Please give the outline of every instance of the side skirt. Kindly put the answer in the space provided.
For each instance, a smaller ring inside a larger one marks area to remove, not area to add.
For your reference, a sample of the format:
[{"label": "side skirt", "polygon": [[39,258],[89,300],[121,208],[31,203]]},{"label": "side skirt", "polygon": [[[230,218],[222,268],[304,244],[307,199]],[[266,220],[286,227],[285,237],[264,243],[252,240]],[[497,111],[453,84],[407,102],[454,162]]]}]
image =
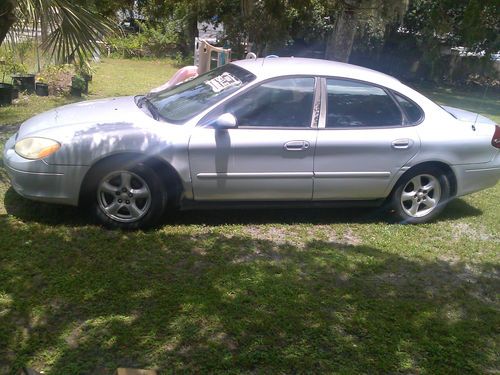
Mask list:
[{"label": "side skirt", "polygon": [[363,201],[359,200],[347,201],[348,200],[338,201],[196,201],[184,199],[180,204],[180,210],[207,209],[258,209],[281,208],[302,208],[353,207],[380,207],[385,201],[385,199],[367,200]]}]

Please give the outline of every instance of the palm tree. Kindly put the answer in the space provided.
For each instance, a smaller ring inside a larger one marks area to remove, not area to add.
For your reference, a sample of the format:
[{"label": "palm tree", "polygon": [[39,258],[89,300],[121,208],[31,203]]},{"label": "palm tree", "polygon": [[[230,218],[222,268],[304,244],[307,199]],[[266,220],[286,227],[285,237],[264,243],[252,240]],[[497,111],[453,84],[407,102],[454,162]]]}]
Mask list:
[{"label": "palm tree", "polygon": [[111,23],[100,16],[68,0],[0,0],[0,46],[9,34],[16,38],[21,32],[40,28],[47,33],[42,32],[42,48],[58,61],[66,61],[70,59],[78,59],[84,62],[98,46],[103,37],[112,30]]}]

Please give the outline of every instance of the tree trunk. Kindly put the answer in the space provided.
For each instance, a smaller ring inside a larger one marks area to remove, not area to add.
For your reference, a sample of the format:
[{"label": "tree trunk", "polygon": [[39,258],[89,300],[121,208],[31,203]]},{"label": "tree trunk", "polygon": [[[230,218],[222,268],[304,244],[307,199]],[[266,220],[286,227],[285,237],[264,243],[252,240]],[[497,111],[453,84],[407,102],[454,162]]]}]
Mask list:
[{"label": "tree trunk", "polygon": [[186,39],[184,44],[181,49],[184,56],[188,56],[189,54],[193,53],[194,49],[195,42],[195,38],[198,37],[198,26],[197,11],[189,15],[187,19],[187,23],[185,31],[185,37]]},{"label": "tree trunk", "polygon": [[49,32],[48,29],[48,24],[45,13],[44,15],[43,13],[40,20],[41,41],[42,44],[47,40]]},{"label": "tree trunk", "polygon": [[[244,56],[245,53],[252,52],[256,53],[258,57],[259,55],[252,35],[247,35],[244,40],[241,41],[240,46],[234,48],[235,52]],[[240,0],[241,15],[243,22],[247,21],[252,15],[255,3],[254,0]]]},{"label": "tree trunk", "polygon": [[254,1],[252,0],[241,0],[240,4],[241,8],[241,13],[243,17],[249,17],[252,13],[254,6]]},{"label": "tree trunk", "polygon": [[354,8],[350,8],[341,12],[338,18],[336,19],[334,31],[327,37],[327,42],[325,54],[325,58],[329,60],[334,60],[344,62],[348,62],[352,49],[353,44],[357,29],[357,25],[356,12]]},{"label": "tree trunk", "polygon": [[15,23],[16,19],[14,12],[15,6],[13,0],[2,0],[3,4],[0,5],[0,46],[5,39],[8,32],[14,23]]}]

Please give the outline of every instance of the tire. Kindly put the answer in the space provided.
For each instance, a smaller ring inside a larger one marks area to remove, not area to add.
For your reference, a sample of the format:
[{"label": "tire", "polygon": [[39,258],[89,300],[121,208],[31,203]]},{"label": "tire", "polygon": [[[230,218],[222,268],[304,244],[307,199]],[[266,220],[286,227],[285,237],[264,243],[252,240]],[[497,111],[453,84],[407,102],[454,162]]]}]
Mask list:
[{"label": "tire", "polygon": [[437,168],[425,168],[412,171],[402,177],[398,182],[390,198],[390,205],[397,217],[402,223],[415,224],[419,224],[428,222],[436,218],[442,211],[450,198],[450,183],[448,178],[443,171]]},{"label": "tire", "polygon": [[108,228],[130,230],[147,228],[156,224],[162,216],[166,206],[166,193],[160,178],[149,166],[143,163],[138,163],[134,165],[118,160],[110,160],[98,165],[88,178],[90,186],[87,197],[92,212],[99,222]]}]

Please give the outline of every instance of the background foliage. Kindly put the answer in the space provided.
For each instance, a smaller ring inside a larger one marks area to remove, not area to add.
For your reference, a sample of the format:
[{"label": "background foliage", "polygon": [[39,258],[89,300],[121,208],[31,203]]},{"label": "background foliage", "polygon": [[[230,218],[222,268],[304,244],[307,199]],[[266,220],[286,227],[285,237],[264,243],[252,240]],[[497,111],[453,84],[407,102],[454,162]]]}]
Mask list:
[{"label": "background foliage", "polygon": [[[451,83],[486,83],[496,86],[498,73],[489,55],[500,50],[499,2],[495,0],[385,0],[262,0],[258,1],[238,0],[169,1],[151,0],[141,0],[135,4],[131,2],[97,2],[93,5],[102,12],[109,12],[110,8],[120,9],[131,15],[139,14],[145,19],[144,35],[126,37],[123,41],[116,39],[112,42],[123,56],[161,56],[172,53],[172,47],[186,55],[191,54],[193,41],[197,33],[196,23],[201,21],[224,25],[224,33],[219,43],[232,47],[235,57],[243,57],[245,51],[251,50],[259,55],[271,54],[333,58],[369,66],[408,79],[443,81]],[[465,56],[451,50],[457,46]],[[480,80],[470,78],[480,76]]]}]

